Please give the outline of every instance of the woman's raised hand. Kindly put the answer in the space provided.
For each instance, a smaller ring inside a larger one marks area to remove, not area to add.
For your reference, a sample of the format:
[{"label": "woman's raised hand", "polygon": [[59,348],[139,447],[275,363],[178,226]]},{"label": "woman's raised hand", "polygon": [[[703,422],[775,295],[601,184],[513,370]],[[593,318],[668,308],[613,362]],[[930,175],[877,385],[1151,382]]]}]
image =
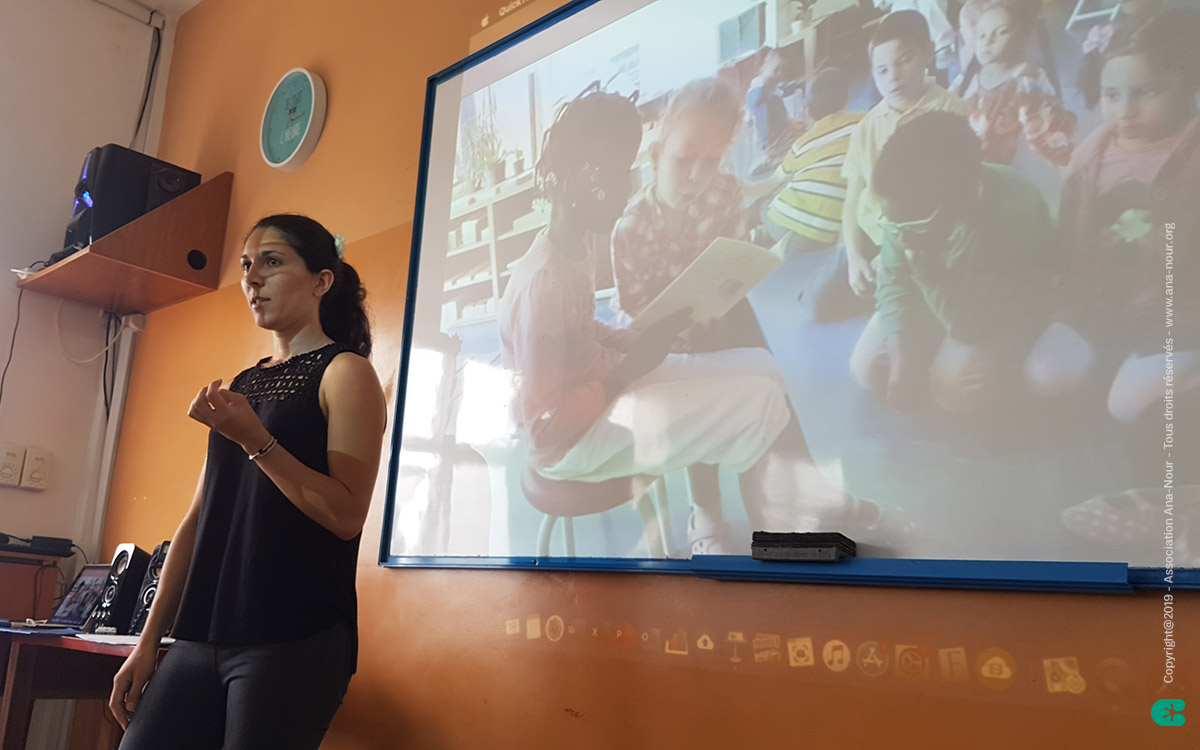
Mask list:
[{"label": "woman's raised hand", "polygon": [[189,407],[188,416],[240,445],[249,454],[258,451],[271,440],[271,436],[244,396],[221,387],[222,380],[218,379],[201,389]]}]

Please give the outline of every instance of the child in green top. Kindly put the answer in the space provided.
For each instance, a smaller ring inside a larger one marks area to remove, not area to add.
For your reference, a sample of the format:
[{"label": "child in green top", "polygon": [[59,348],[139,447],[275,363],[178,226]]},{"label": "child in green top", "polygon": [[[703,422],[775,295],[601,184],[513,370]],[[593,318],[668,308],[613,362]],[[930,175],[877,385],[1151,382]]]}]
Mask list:
[{"label": "child in green top", "polygon": [[876,293],[876,308],[851,357],[851,370],[856,380],[898,410],[918,407],[927,393],[941,408],[956,412],[970,411],[994,395],[1009,375],[1015,376],[1028,349],[1046,326],[1054,270],[1053,225],[1038,189],[1007,167],[982,164],[981,144],[964,117],[935,111],[900,127],[882,151],[872,176],[885,215],[880,223],[883,239]]}]

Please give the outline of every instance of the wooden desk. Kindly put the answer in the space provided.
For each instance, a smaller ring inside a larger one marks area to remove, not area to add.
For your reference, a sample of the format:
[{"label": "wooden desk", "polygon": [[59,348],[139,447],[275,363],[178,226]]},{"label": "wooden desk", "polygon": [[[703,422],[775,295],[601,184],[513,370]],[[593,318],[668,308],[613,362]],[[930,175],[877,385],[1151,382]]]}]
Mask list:
[{"label": "wooden desk", "polygon": [[[0,707],[0,750],[24,750],[35,700],[42,699],[107,700],[111,693],[113,676],[133,647],[102,644],[67,636],[0,634],[0,666],[4,666],[5,679]],[[91,746],[116,748],[122,733],[114,721],[108,721],[101,729],[99,743]]]}]

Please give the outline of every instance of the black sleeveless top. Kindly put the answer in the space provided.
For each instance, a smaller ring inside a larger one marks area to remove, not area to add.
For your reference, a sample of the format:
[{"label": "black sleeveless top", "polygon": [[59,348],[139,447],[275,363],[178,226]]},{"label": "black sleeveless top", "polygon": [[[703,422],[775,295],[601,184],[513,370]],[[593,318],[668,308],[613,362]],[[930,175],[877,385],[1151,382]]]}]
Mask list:
[{"label": "black sleeveless top", "polygon": [[[232,646],[258,645],[306,638],[341,622],[354,627],[357,613],[355,581],[359,536],[345,542],[295,507],[236,443],[210,430],[202,506],[190,570],[172,633],[175,638]],[[327,421],[319,405],[318,387],[329,362],[348,348],[334,343],[266,367],[267,358],[236,376],[229,388],[244,395],[267,429],[286,450],[311,469],[327,474]]]}]

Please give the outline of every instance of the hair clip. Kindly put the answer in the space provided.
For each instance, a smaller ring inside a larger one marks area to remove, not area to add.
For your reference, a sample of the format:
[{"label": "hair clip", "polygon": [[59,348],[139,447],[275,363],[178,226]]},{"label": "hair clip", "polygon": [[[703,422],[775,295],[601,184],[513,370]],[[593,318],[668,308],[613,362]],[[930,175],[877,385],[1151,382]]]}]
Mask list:
[{"label": "hair clip", "polygon": [[344,258],[345,250],[345,239],[343,235],[339,233],[334,233],[333,237],[335,253],[338,259],[341,260]]}]

